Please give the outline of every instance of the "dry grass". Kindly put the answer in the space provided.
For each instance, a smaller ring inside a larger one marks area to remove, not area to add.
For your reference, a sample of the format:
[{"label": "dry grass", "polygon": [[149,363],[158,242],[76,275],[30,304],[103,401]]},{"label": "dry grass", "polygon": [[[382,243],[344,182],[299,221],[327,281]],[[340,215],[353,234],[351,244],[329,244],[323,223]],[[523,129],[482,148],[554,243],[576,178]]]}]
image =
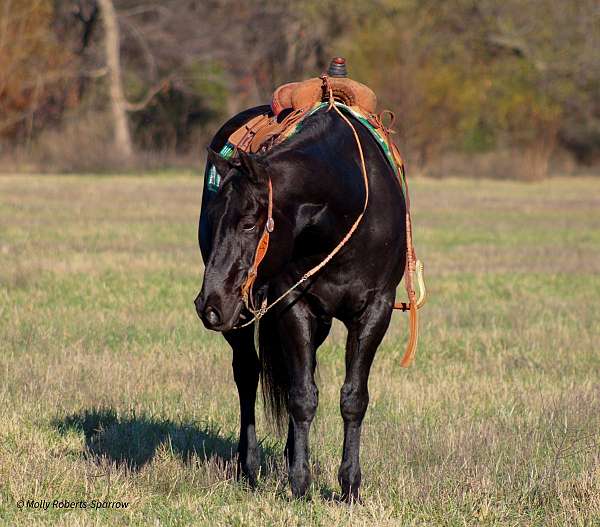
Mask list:
[{"label": "dry grass", "polygon": [[[598,354],[600,307],[600,184],[594,179],[561,179],[532,184],[451,180],[414,180],[412,189],[417,248],[427,267],[431,299],[423,313],[422,338],[415,366],[405,371],[398,366],[407,327],[405,315],[397,314],[375,361],[363,446],[364,505],[349,507],[336,502],[336,475],[343,436],[337,401],[343,373],[343,331],[338,325],[319,353],[320,408],[311,437],[315,480],[309,500],[291,501],[282,464],[282,440],[268,432],[261,415],[258,432],[263,441],[263,476],[255,493],[235,481],[233,454],[237,427],[237,400],[230,367],[230,351],[219,337],[204,331],[191,304],[201,282],[201,262],[195,239],[201,180],[193,177],[4,177],[0,178],[0,523],[11,525],[93,525],[100,524],[209,525],[591,525],[600,523],[600,358]],[[127,510],[17,510],[18,499],[128,500]]]}]

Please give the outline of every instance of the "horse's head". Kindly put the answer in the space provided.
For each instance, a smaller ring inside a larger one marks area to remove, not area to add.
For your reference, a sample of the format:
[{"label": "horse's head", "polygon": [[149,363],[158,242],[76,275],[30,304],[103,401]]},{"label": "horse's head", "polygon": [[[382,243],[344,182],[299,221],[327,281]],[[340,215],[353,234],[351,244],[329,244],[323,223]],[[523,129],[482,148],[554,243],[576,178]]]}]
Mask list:
[{"label": "horse's head", "polygon": [[197,313],[207,328],[217,331],[228,331],[236,325],[243,307],[241,289],[247,278],[267,219],[268,199],[268,178],[265,165],[259,158],[240,151],[238,159],[229,160],[209,149],[208,161],[213,164],[222,178],[218,192],[208,206],[206,217],[209,223],[212,250],[205,265],[204,278],[202,288],[195,301]]}]

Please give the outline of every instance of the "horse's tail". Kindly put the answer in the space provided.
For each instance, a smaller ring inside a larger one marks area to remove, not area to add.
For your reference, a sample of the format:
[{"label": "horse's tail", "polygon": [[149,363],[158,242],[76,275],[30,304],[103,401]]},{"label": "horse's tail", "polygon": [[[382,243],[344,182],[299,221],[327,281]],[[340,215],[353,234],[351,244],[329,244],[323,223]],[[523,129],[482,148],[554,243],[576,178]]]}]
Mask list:
[{"label": "horse's tail", "polygon": [[289,385],[289,379],[287,369],[283,359],[283,354],[278,339],[268,338],[267,334],[272,333],[266,327],[266,323],[261,321],[260,326],[261,333],[265,334],[263,338],[259,338],[260,343],[258,351],[261,367],[261,387],[266,416],[280,433],[283,430],[287,420],[287,397]]}]

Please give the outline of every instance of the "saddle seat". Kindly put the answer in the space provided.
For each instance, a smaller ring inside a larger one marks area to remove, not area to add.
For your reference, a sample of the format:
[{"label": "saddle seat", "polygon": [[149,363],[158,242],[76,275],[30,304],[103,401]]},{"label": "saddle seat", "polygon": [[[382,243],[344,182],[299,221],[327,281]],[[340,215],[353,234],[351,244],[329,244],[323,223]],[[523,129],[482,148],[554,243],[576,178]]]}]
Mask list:
[{"label": "saddle seat", "polygon": [[[322,78],[314,78],[303,81],[288,83],[277,88],[273,94],[271,105],[273,112],[276,116],[285,109],[299,110],[309,108],[319,101],[325,101],[329,100],[329,94],[324,91]],[[349,78],[341,77],[330,77],[329,82],[332,89],[334,99],[350,107],[357,107],[369,114],[376,113],[377,98],[374,92],[368,86]]]}]

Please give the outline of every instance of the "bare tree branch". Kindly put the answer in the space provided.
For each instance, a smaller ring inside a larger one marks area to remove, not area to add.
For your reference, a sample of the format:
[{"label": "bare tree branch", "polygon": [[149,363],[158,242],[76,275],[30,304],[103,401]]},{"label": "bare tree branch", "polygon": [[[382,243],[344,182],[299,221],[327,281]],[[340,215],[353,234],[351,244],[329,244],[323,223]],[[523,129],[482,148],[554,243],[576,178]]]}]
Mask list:
[{"label": "bare tree branch", "polygon": [[147,93],[143,99],[138,102],[134,103],[128,101],[124,104],[127,111],[132,112],[140,111],[147,107],[148,105],[160,91],[166,88],[173,79],[175,75],[170,75],[149,89]]}]

